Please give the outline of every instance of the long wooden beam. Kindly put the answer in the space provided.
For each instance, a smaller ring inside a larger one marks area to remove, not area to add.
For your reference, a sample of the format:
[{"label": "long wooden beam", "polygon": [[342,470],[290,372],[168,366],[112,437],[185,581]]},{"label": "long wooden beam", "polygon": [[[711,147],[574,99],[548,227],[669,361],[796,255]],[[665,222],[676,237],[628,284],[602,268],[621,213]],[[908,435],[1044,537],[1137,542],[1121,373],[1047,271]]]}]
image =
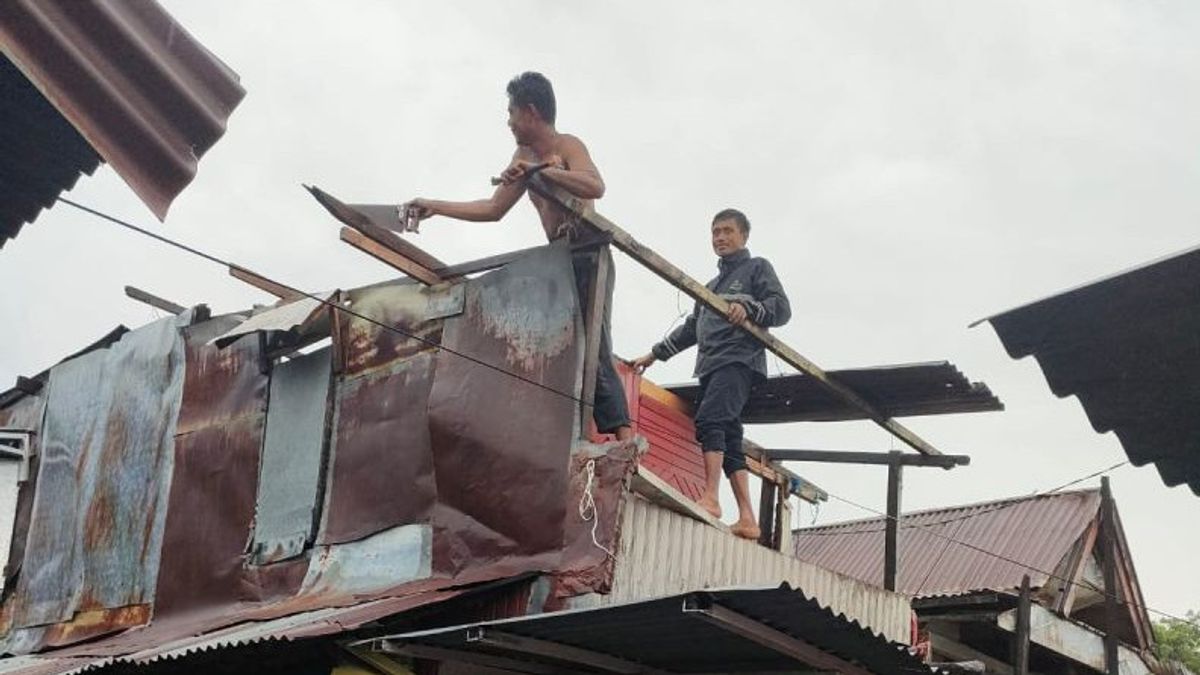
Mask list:
[{"label": "long wooden beam", "polygon": [[417,280],[427,285],[434,285],[444,281],[439,275],[415,261],[383,245],[359,231],[348,227],[343,227],[340,231],[340,239],[363,252]]},{"label": "long wooden beam", "polygon": [[179,314],[186,310],[186,307],[145,291],[134,286],[126,285],[124,291],[126,296],[160,310],[173,314]]},{"label": "long wooden beam", "polygon": [[[615,246],[662,278],[724,317],[730,304],[649,248],[639,242],[624,230],[579,199],[559,188],[549,185],[541,176],[535,175],[527,183],[531,190],[574,214],[579,220],[611,236]],[[942,454],[935,447],[881,411],[853,390],[829,376],[824,370],[761,327],[748,322],[742,328],[761,342],[769,350],[800,371],[813,378],[832,394],[862,412],[874,422],[919,452],[929,455]]]},{"label": "long wooden beam", "polygon": [[895,466],[936,467],[948,469],[971,463],[968,455],[924,455],[893,452],[886,453],[878,452],[862,452],[796,449],[766,449],[765,453],[770,459],[778,461],[799,461],[833,463],[846,463]]},{"label": "long wooden beam", "polygon": [[228,269],[231,276],[278,298],[285,300],[294,300],[304,297],[301,293],[263,277],[249,270],[236,265],[230,265]]}]

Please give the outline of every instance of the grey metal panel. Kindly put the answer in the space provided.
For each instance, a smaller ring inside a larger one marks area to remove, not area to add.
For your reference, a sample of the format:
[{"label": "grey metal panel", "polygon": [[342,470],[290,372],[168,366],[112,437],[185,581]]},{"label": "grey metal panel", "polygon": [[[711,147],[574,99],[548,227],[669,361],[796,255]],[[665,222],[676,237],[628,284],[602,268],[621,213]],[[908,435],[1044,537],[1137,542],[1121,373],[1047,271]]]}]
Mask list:
[{"label": "grey metal panel", "polygon": [[50,373],[46,413],[40,440],[41,461],[30,524],[30,535],[14,605],[14,626],[31,626],[68,620],[76,611],[147,604],[153,596],[160,551],[166,497],[172,465],[174,428],[182,389],[183,357],[178,327],[191,321],[191,311],[180,316],[165,318],[125,335],[108,349],[94,351],[55,366]]},{"label": "grey metal panel", "polygon": [[332,361],[330,347],[277,364],[271,374],[265,436],[258,483],[254,538],[252,551],[254,563],[262,564],[298,556],[312,539],[318,502],[328,408]]},{"label": "grey metal panel", "polygon": [[822,606],[851,618],[894,641],[909,643],[911,610],[909,598],[761,546],[639,498],[631,496],[625,507],[611,595],[588,597],[592,602],[605,605],[633,601],[708,588],[786,583],[800,589]]}]

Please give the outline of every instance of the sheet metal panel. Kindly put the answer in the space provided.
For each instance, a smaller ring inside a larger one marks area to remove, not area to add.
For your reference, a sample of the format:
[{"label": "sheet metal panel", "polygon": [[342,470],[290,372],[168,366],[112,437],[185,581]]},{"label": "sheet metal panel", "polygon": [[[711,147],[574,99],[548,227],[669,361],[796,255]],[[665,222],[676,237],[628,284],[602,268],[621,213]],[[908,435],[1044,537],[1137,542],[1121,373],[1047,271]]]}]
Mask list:
[{"label": "sheet metal panel", "polygon": [[[1031,586],[1038,589],[1047,583],[1047,572],[1053,572],[1097,516],[1100,500],[1097,489],[1004,500],[904,514],[900,517],[898,591],[915,596],[954,595],[978,590],[1011,591],[1020,587],[1023,574],[1031,575]],[[874,584],[882,585],[884,532],[883,518],[876,518],[794,530],[793,547],[796,557]],[[947,540],[954,539],[996,554],[990,555]],[[996,556],[1011,559],[1023,564],[1013,564]]]},{"label": "sheet metal panel", "polygon": [[176,453],[155,606],[157,616],[179,612],[231,606],[256,594],[241,571],[253,523],[260,453],[263,440],[268,378],[262,371],[257,336],[245,336],[221,351],[207,343],[231,327],[236,319],[225,317],[194,326],[186,331],[186,373],[175,443]]},{"label": "sheet metal panel", "polygon": [[313,538],[321,487],[332,364],[330,347],[274,365],[272,370],[262,460],[259,476],[251,558],[259,565],[298,556]]},{"label": "sheet metal panel", "polygon": [[[568,490],[567,470],[573,437],[576,401],[555,392],[576,392],[582,352],[578,305],[570,256],[565,246],[547,246],[500,269],[467,282],[464,314],[446,320],[442,343],[456,353],[441,349],[436,356],[436,377],[429,401],[429,424],[434,453],[437,499],[434,571],[453,573],[486,560],[515,574],[532,568],[551,569],[563,540]],[[499,365],[504,373],[477,363]]]},{"label": "sheet metal panel", "polygon": [[[117,0],[7,0],[0,4],[0,49],[85,140],[122,177],[158,218],[163,219],[171,202],[195,176],[198,160],[224,133],[226,121],[245,94],[235,74],[195,40],[155,1],[124,2]],[[41,205],[75,182],[79,172],[95,170],[95,160],[72,140],[62,163],[33,162],[33,168],[42,168],[17,184],[17,192],[28,186],[37,186]],[[47,115],[42,105],[18,113],[26,119]],[[32,220],[26,205],[17,215],[25,222]],[[32,153],[21,153],[22,159],[46,153],[40,146]],[[0,235],[15,234],[11,227]]]},{"label": "sheet metal panel", "polygon": [[[108,349],[94,351],[55,366],[51,371],[41,443],[41,459],[30,519],[30,535],[13,608],[14,626],[25,627],[67,621],[78,611],[124,608],[148,603],[154,594],[165,511],[162,507],[172,465],[172,438],[183,376],[179,327],[191,321],[191,311],[177,317],[168,317],[126,334]],[[131,621],[135,614],[120,615]]]},{"label": "sheet metal panel", "polygon": [[[947,362],[932,362],[829,371],[830,376],[859,392],[889,417],[992,411],[1003,410],[1003,405],[984,383],[971,382],[954,366]],[[743,414],[743,420],[748,423],[776,423],[806,421],[837,421],[865,419],[863,413],[834,396],[812,378],[802,374],[773,376],[755,386]],[[696,382],[666,388],[689,401],[695,401],[699,394],[699,386]]]},{"label": "sheet metal panel", "polygon": [[1012,359],[1034,355],[1055,396],[1077,395],[1096,433],[1115,432],[1131,462],[1138,467],[1154,462],[1166,486],[1186,484],[1200,497],[1200,425],[1196,424],[1195,411],[1200,408],[1200,248],[1196,248],[1025,306],[988,318]]},{"label": "sheet metal panel", "polygon": [[577,607],[622,603],[708,588],[786,583],[802,591],[822,606],[854,620],[893,641],[909,643],[911,639],[911,610],[909,598],[741,539],[630,494],[625,508],[611,594],[587,596],[571,604]]}]

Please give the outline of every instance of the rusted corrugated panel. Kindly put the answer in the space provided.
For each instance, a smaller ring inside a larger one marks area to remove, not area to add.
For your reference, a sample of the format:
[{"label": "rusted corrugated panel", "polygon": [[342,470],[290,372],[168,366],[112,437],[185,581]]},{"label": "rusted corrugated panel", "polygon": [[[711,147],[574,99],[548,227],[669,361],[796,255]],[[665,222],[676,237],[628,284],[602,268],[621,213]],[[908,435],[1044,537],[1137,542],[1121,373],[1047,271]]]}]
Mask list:
[{"label": "rusted corrugated panel", "polygon": [[[568,488],[567,469],[575,427],[576,402],[555,392],[575,392],[582,355],[574,277],[569,253],[563,245],[539,249],[503,268],[467,282],[465,313],[445,320],[443,344],[457,353],[441,350],[436,355],[436,377],[429,401],[429,424],[434,453],[437,500],[434,543],[435,571],[453,573],[486,560],[513,574],[529,570],[531,565],[552,565],[563,540]],[[503,368],[504,373],[464,357]]]},{"label": "rusted corrugated panel", "polygon": [[[89,634],[125,627],[142,615],[118,610],[147,604],[153,596],[159,559],[165,488],[171,468],[171,441],[182,380],[182,342],[177,329],[191,320],[191,312],[161,320],[126,334],[108,349],[94,351],[56,366],[50,372],[45,420],[41,432],[39,473],[30,520],[29,540],[12,605],[13,626],[26,627],[70,621],[78,612],[92,612]],[[46,638],[51,641],[68,641],[78,634],[68,626]]]},{"label": "rusted corrugated panel", "polygon": [[855,620],[892,640],[907,643],[911,640],[911,606],[906,596],[890,592],[733,536],[726,532],[631,495],[625,509],[611,595],[588,597],[574,606],[621,603],[708,588],[787,583],[813,598],[822,606]]},{"label": "rusted corrugated panel", "polygon": [[272,371],[261,470],[259,474],[252,558],[258,565],[298,556],[313,538],[318,512],[322,473],[324,466],[325,431],[330,403],[331,350],[326,348],[307,355],[301,355],[276,365]]},{"label": "rusted corrugated panel", "polygon": [[[0,4],[0,48],[99,155],[110,164],[159,218],[164,218],[170,203],[195,176],[198,159],[223,135],[227,119],[245,94],[235,74],[202,46],[153,0],[126,2],[115,0],[8,0]],[[42,184],[44,194],[54,193],[73,184],[78,171],[90,171],[94,164],[75,143],[65,165],[55,165],[17,185]],[[33,106],[23,117],[45,116],[45,111]],[[30,156],[46,153],[39,147]]]},{"label": "rusted corrugated panel", "polygon": [[[1095,489],[997,501],[902,515],[899,532],[898,591],[915,596],[954,595],[977,590],[1009,591],[1020,587],[1023,574],[1030,574],[1032,587],[1041,587],[1098,514],[1100,496]],[[796,557],[871,583],[882,585],[884,550],[884,519],[877,518],[796,530],[793,534]],[[950,539],[975,547],[969,548]]]},{"label": "rusted corrugated panel", "polygon": [[[889,417],[992,411],[1003,410],[1003,405],[984,383],[971,382],[954,366],[947,362],[932,362],[829,371],[831,377],[859,392]],[[805,421],[837,421],[865,419],[864,414],[835,396],[809,376],[801,374],[771,377],[754,387],[743,414],[746,423],[775,423]],[[700,386],[694,383],[667,388],[688,401],[697,400]]]},{"label": "rusted corrugated panel", "polygon": [[352,541],[398,525],[428,522],[435,498],[432,455],[426,409],[433,378],[434,359],[429,353],[422,353],[398,363],[391,370],[348,380],[340,384],[337,391],[337,408],[324,522],[319,539],[322,545]]},{"label": "rusted corrugated panel", "polygon": [[1196,411],[1200,406],[1200,258],[1198,247],[989,318],[1011,358],[1035,357],[1053,393],[1060,397],[1076,395],[1096,433],[1114,432],[1135,467],[1154,462],[1165,485],[1187,484],[1200,497],[1200,426],[1196,422]]},{"label": "rusted corrugated panel", "polygon": [[184,387],[175,440],[175,457],[155,607],[157,616],[190,610],[231,605],[255,595],[253,590],[245,587],[242,569],[254,515],[260,450],[263,438],[268,376],[261,371],[259,343],[255,335],[245,336],[221,351],[207,343],[214,337],[229,329],[237,319],[225,317],[196,325],[185,332],[187,354]]}]

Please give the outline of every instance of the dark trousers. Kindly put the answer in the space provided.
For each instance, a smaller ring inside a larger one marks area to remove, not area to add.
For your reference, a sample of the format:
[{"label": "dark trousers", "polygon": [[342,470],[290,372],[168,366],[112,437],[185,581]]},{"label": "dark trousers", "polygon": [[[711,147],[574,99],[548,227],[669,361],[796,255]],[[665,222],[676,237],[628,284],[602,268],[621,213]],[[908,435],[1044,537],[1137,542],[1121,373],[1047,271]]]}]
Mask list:
[{"label": "dark trousers", "polygon": [[608,257],[608,272],[604,292],[604,311],[599,346],[599,354],[594,398],[593,417],[599,433],[613,433],[620,427],[630,425],[626,396],[622,382],[614,366],[611,344],[611,309],[615,275],[611,251],[607,245],[595,249],[583,250],[573,253],[573,264],[581,310],[585,311],[588,306],[599,254]]},{"label": "dark trousers", "polygon": [[722,366],[700,378],[700,400],[695,417],[696,438],[704,452],[720,452],[724,454],[722,467],[727,477],[737,471],[746,469],[745,456],[742,449],[743,433],[741,414],[748,400],[755,378],[755,372],[746,365],[736,363]]}]

